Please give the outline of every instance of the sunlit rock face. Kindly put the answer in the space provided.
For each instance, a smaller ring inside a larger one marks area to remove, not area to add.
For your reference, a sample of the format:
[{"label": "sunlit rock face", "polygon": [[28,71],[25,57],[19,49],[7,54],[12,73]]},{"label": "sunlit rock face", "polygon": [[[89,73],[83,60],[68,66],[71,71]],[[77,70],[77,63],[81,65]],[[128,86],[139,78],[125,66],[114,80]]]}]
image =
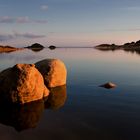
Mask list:
[{"label": "sunlit rock face", "polygon": [[21,131],[31,128],[35,128],[37,125],[43,113],[44,109],[44,102],[43,100],[39,100],[37,101],[31,102],[27,104],[18,106],[17,105],[5,106],[0,105],[0,123],[2,123],[2,124],[14,127],[17,131]]},{"label": "sunlit rock face", "polygon": [[58,109],[62,107],[65,103],[67,97],[66,90],[66,85],[61,86],[55,87],[50,89],[50,93],[48,97],[47,101],[45,101],[45,108],[48,109]]},{"label": "sunlit rock face", "polygon": [[3,101],[22,104],[37,100],[41,99],[44,97],[49,95],[49,91],[44,84],[44,81],[42,76],[38,70],[37,70],[33,64],[18,64],[13,67],[5,70],[0,73],[0,99]]},{"label": "sunlit rock face", "polygon": [[61,60],[57,59],[46,59],[41,61],[40,61],[36,63],[35,64],[36,68],[39,70],[42,75],[44,79],[45,85],[48,87],[54,87],[61,86],[66,84],[67,71],[65,65]]}]

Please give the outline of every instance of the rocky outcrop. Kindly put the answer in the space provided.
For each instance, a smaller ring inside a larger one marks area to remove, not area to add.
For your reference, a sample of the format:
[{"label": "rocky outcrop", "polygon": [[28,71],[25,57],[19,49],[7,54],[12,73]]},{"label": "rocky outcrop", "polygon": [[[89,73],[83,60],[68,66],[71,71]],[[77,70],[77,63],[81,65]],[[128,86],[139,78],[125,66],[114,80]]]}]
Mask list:
[{"label": "rocky outcrop", "polygon": [[19,50],[22,50],[24,48],[17,48],[9,46],[4,46],[0,45],[0,53],[7,53]]},{"label": "rocky outcrop", "polygon": [[[10,103],[14,103],[23,104],[34,101],[39,100],[43,98],[48,97],[49,93],[49,90],[46,88],[49,87],[52,93],[56,93],[56,91],[60,91],[57,88],[52,90],[51,88],[62,86],[66,84],[66,80],[67,72],[66,68],[63,62],[57,59],[46,59],[34,64],[17,64],[13,67],[5,70],[0,73],[0,104],[1,102]],[[50,96],[49,98],[53,100],[54,101],[55,96]],[[51,94],[54,95],[56,94]]]},{"label": "rocky outcrop", "polygon": [[30,46],[24,48],[27,48],[32,49],[32,48],[36,49],[40,48],[44,48],[44,46],[38,43],[35,43]]},{"label": "rocky outcrop", "polygon": [[116,50],[121,49],[127,51],[140,51],[140,40],[135,42],[129,42],[131,43],[128,42],[122,45],[108,44],[101,44],[94,47],[95,48],[101,50]]},{"label": "rocky outcrop", "polygon": [[33,64],[18,64],[13,67],[5,70],[0,73],[0,99],[2,99],[2,101],[7,101],[11,103],[17,103],[22,104],[37,100],[41,99],[49,95],[49,91],[44,84],[44,81],[42,76],[38,70],[37,70]]},{"label": "rocky outcrop", "polygon": [[66,84],[67,71],[64,63],[58,59],[47,59],[40,61],[36,63],[35,64],[36,68],[39,70],[42,75],[44,79],[45,85],[48,87],[52,87],[61,86]]},{"label": "rocky outcrop", "polygon": [[[27,129],[36,127],[37,124],[42,114],[44,109],[58,109],[63,106],[65,102],[67,97],[66,92],[66,74],[67,74],[65,66],[63,62],[59,60],[55,59],[49,59],[38,62],[37,66],[39,66],[42,70],[44,66],[45,78],[49,78],[47,85],[49,85],[49,87],[50,91],[46,88],[43,77],[40,72],[36,69],[34,64],[17,64],[13,67],[5,70],[0,73],[0,113],[1,111],[0,119],[0,123],[10,126],[14,127],[17,131],[21,131]],[[59,85],[64,85],[62,86],[57,86]],[[48,77],[45,76],[47,75]]]},{"label": "rocky outcrop", "polygon": [[36,52],[40,51],[44,49],[44,46],[38,43],[35,43],[30,46],[24,48],[32,49],[31,50],[35,52]]},{"label": "rocky outcrop", "polygon": [[107,83],[106,83],[102,85],[99,86],[102,87],[103,87],[107,89],[115,88],[116,86],[116,84],[109,82]]}]

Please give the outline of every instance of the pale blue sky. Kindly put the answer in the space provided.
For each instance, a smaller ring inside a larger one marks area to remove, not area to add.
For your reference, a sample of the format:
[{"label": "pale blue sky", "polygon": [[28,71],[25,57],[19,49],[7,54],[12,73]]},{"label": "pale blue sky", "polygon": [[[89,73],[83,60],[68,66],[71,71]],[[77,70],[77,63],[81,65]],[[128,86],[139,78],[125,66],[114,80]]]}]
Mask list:
[{"label": "pale blue sky", "polygon": [[18,46],[27,46],[35,42],[37,42],[47,46],[49,45],[64,46],[93,46],[97,44],[104,43],[112,43],[121,44],[130,41],[135,41],[140,39],[140,0],[23,0],[0,0],[0,40],[1,44],[8,44]]}]

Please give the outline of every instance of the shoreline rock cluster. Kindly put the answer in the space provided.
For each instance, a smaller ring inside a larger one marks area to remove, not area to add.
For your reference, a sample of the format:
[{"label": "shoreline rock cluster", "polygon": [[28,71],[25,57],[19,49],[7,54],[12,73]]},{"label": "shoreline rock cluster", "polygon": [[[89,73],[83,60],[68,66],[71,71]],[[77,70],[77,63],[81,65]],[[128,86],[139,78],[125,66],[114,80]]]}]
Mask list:
[{"label": "shoreline rock cluster", "polygon": [[[0,45],[0,53],[8,53],[20,50],[29,49],[35,52],[37,52],[43,50],[45,47],[42,45],[38,43],[35,43],[30,46],[19,48],[6,45],[7,46]],[[49,49],[53,50],[57,47],[56,46],[52,45],[48,47]]]},{"label": "shoreline rock cluster", "polygon": [[7,53],[19,50],[23,50],[23,48],[17,48],[9,46],[4,46],[0,45],[0,53],[4,53],[3,52]]},{"label": "shoreline rock cluster", "polygon": [[126,50],[130,51],[128,50],[133,51],[140,51],[140,39],[139,41],[128,43],[123,44],[123,45],[109,44],[102,44],[95,46],[96,49],[103,50],[115,50],[122,49],[128,51]]},{"label": "shoreline rock cluster", "polygon": [[17,64],[11,68],[9,68],[0,72],[0,99],[4,102],[12,103],[23,104],[42,99],[48,96],[50,92],[50,88],[55,88],[53,87],[61,86],[66,84],[66,80],[67,72],[65,65],[61,60],[55,59],[46,59],[33,64]]}]

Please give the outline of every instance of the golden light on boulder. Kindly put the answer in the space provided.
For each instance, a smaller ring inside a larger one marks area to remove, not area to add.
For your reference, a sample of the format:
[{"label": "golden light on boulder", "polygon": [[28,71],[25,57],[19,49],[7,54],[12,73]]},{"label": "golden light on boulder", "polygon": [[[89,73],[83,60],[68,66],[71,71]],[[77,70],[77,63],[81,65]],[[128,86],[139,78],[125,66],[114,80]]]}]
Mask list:
[{"label": "golden light on boulder", "polygon": [[44,84],[44,81],[42,76],[38,70],[36,69],[34,64],[18,64],[13,67],[5,70],[0,73],[0,98],[5,101],[13,103],[18,103],[22,104],[37,100],[41,99],[45,96],[47,96],[49,95],[49,91]]},{"label": "golden light on boulder", "polygon": [[46,59],[41,61],[40,61],[36,63],[35,64],[36,68],[39,70],[42,75],[44,79],[45,85],[48,87],[54,87],[61,86],[66,84],[67,71],[65,65],[61,60],[57,59]]}]

